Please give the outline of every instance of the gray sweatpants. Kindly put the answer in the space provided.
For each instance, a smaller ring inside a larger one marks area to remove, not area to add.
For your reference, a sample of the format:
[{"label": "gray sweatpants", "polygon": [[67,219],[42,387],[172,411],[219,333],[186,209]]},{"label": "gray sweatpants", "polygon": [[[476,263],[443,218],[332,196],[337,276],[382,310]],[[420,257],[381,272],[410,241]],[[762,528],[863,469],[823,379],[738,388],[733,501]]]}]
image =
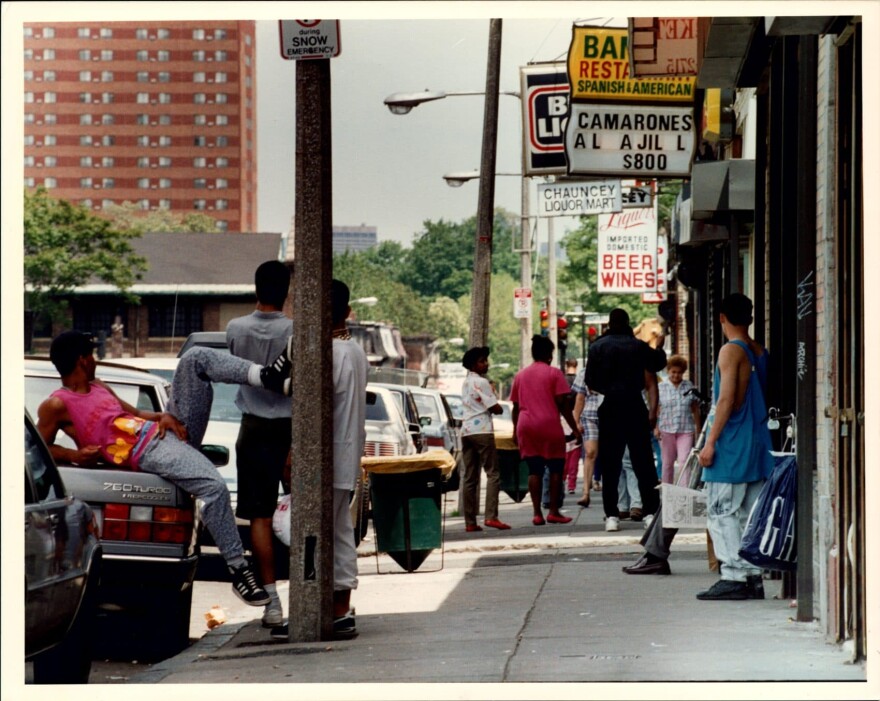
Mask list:
[{"label": "gray sweatpants", "polygon": [[167,410],[187,427],[188,442],[184,442],[168,431],[162,440],[155,436],[147,446],[139,461],[141,470],[162,476],[202,501],[201,517],[227,563],[242,560],[244,553],[231,506],[228,488],[213,463],[199,451],[206,430],[213,397],[212,381],[234,384],[246,384],[251,362],[214,349],[194,347],[181,357],[172,382],[171,399]]}]

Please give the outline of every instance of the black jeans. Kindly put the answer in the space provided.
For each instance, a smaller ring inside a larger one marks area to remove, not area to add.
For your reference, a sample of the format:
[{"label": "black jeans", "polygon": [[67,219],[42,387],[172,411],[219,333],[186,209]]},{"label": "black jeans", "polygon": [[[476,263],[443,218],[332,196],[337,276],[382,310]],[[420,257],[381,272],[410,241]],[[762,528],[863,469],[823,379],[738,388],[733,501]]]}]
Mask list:
[{"label": "black jeans", "polygon": [[619,516],[618,505],[618,486],[624,451],[628,447],[632,465],[638,481],[644,514],[655,514],[659,505],[659,493],[656,487],[658,482],[651,440],[651,432],[647,408],[640,395],[632,400],[623,400],[606,396],[598,409],[599,433],[597,462],[601,465],[603,477],[603,508],[606,516]]}]

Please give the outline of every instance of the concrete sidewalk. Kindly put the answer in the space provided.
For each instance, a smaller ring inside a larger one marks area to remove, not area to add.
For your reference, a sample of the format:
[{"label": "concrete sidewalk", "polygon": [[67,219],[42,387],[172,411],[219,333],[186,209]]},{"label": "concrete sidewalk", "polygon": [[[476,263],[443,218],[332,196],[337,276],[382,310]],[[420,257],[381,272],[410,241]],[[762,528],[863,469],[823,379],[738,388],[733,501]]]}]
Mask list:
[{"label": "concrete sidewalk", "polygon": [[[716,602],[695,600],[695,594],[711,585],[718,576],[708,570],[704,533],[681,532],[674,546],[671,576],[627,576],[620,569],[637,558],[643,524],[623,521],[619,533],[604,533],[599,493],[593,493],[593,506],[580,510],[569,495],[563,512],[576,518],[569,525],[532,526],[529,499],[518,504],[502,494],[501,518],[514,526],[511,530],[465,534],[463,520],[454,514],[456,494],[447,497],[444,549],[433,552],[417,571],[408,574],[383,553],[376,558],[372,539],[361,544],[360,584],[352,599],[357,611],[358,638],[348,641],[291,644],[274,641],[260,624],[258,609],[252,622],[215,628],[188,650],[131,679],[131,683],[326,683],[675,682],[814,682],[796,698],[871,698],[864,665],[848,663],[849,655],[841,646],[826,643],[816,623],[796,623],[791,602],[778,599],[781,580],[765,580],[766,600]],[[468,687],[462,698],[504,695],[495,687]],[[776,698],[788,685],[762,686],[761,698]],[[683,688],[703,698],[720,694],[692,684]],[[550,697],[579,697],[574,686]],[[614,698],[626,698],[634,687],[616,688]],[[368,698],[367,687],[359,687],[358,697]],[[533,688],[528,697],[547,694]]]}]

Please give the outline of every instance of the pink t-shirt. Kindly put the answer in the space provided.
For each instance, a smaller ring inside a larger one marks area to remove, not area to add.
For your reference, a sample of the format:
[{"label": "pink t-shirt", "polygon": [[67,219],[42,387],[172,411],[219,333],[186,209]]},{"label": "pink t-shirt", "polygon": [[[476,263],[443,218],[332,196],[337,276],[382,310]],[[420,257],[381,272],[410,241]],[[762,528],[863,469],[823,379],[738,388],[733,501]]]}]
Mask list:
[{"label": "pink t-shirt", "polygon": [[521,458],[537,456],[547,458],[565,458],[565,438],[555,397],[559,395],[568,395],[570,390],[567,380],[560,369],[543,362],[536,361],[515,375],[509,399],[520,407],[517,425],[517,442]]}]

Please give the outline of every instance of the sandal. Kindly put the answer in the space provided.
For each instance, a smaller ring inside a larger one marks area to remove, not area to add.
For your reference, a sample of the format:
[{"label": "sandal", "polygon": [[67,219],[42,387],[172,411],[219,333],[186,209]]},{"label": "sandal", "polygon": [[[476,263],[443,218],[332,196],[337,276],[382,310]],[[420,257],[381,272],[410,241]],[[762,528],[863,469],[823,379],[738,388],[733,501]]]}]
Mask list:
[{"label": "sandal", "polygon": [[589,492],[576,502],[580,507],[586,508],[590,506],[591,501]]},{"label": "sandal", "polygon": [[533,525],[537,526],[541,526],[546,524],[545,520],[543,516],[537,515],[533,517],[532,521]]}]

